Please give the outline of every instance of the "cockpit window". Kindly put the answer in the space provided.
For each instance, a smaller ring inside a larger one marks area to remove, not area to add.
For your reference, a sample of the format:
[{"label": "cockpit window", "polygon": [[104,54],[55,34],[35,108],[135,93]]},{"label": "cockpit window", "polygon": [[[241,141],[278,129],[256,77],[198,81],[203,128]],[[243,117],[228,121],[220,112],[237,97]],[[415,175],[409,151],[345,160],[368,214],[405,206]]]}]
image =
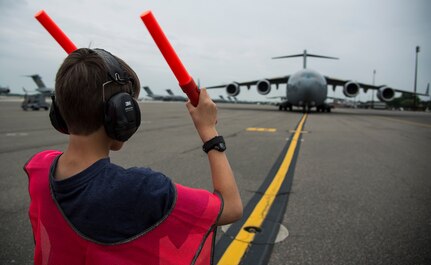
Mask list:
[{"label": "cockpit window", "polygon": [[308,72],[304,72],[306,73],[303,73],[303,77],[309,79],[314,78],[315,77],[313,73]]}]

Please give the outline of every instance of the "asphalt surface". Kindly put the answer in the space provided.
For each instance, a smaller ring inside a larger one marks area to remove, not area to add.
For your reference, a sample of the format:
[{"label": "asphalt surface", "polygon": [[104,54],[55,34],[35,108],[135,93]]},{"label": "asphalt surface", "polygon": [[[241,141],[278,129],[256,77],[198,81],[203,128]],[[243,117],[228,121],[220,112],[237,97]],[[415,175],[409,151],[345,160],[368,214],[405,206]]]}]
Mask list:
[{"label": "asphalt surface", "polygon": [[[292,187],[282,225],[288,229],[289,237],[274,245],[269,264],[431,264],[431,113],[336,109],[331,113],[310,113],[306,121],[295,169]],[[51,128],[46,111],[21,111],[19,102],[0,102],[0,264],[32,264],[33,239],[27,212],[29,201],[27,186],[27,177],[22,168],[25,163],[34,153],[46,149],[65,149],[68,137],[60,134]],[[206,155],[202,152],[200,139],[196,133],[183,103],[155,103],[140,103],[143,121],[141,127],[121,151],[112,153],[111,161],[125,167],[144,166],[161,171],[178,183],[211,190],[211,183]],[[225,137],[228,148],[227,152],[239,186],[244,205],[248,202],[264,180],[302,116],[300,112],[280,112],[271,106],[219,104],[218,131]],[[272,131],[246,131],[250,128],[276,128]]]}]

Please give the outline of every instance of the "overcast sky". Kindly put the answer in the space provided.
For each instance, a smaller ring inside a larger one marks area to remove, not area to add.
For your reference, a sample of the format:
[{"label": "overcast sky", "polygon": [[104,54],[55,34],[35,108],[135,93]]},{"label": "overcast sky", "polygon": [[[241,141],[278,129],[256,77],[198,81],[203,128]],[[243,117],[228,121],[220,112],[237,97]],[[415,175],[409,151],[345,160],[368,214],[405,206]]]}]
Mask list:
[{"label": "overcast sky", "polygon": [[[415,57],[415,46],[420,45],[418,76],[418,91],[423,92],[431,77],[431,0],[305,0],[299,1],[277,0],[260,1],[254,0],[224,0],[212,1],[184,0],[180,1],[166,0],[157,1],[95,0],[37,0],[0,0],[0,86],[10,86],[12,92],[22,93],[22,86],[30,90],[35,88],[33,81],[23,75],[39,73],[48,87],[53,87],[56,72],[66,55],[64,51],[33,16],[43,8],[78,47],[105,48],[126,61],[137,73],[143,85],[150,86],[155,93],[166,94],[165,89],[170,88],[177,94],[181,93],[176,80],[139,17],[143,11],[151,9],[191,75],[204,86],[223,84],[233,81],[246,81],[292,74],[302,68],[302,59],[270,60],[275,56],[300,53],[305,49],[310,53],[339,57],[339,60],[308,59],[308,67],[328,76],[367,83],[372,83],[374,68],[376,72],[376,85],[382,84],[413,92]],[[266,99],[252,88],[250,92],[242,90],[238,99]],[[284,95],[286,86],[281,86],[278,92],[274,89],[268,96]],[[213,96],[226,95],[222,89],[212,93]],[[360,97],[364,99],[371,98],[370,94]]]}]

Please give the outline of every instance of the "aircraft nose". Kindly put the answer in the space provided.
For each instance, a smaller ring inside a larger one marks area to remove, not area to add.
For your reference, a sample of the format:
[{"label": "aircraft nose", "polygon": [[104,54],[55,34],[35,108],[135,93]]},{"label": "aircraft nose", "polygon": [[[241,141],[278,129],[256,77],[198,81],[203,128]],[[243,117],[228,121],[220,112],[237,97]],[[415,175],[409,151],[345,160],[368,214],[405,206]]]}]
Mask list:
[{"label": "aircraft nose", "polygon": [[304,96],[304,100],[307,101],[312,97],[312,94],[313,88],[315,85],[315,81],[313,80],[303,80],[300,85]]}]

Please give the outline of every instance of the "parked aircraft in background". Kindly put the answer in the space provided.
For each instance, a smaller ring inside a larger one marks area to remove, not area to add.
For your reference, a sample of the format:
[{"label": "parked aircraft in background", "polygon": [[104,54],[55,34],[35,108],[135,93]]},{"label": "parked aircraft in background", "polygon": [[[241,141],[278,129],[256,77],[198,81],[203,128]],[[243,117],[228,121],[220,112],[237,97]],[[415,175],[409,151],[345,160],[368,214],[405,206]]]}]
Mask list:
[{"label": "parked aircraft in background", "polygon": [[167,93],[171,96],[173,101],[184,101],[184,102],[188,101],[188,98],[184,97],[185,96],[176,95],[173,93],[171,89],[166,89]]},{"label": "parked aircraft in background", "polygon": [[[325,111],[330,112],[331,106],[325,102],[328,97],[328,85],[332,85],[333,91],[338,86],[342,86],[345,97],[356,97],[361,87],[365,93],[368,89],[377,90],[377,98],[384,102],[388,102],[394,99],[396,92],[408,93],[413,94],[413,92],[405,91],[392,88],[386,85],[372,85],[349,80],[336,79],[321,74],[316,71],[306,68],[307,57],[323,58],[328,59],[337,59],[339,58],[312,54],[308,54],[305,49],[302,54],[288,55],[284,56],[274,57],[271,59],[278,59],[298,57],[303,57],[303,69],[291,75],[272,78],[266,78],[257,80],[242,82],[234,82],[227,84],[207,87],[207,89],[224,88],[229,96],[237,96],[240,92],[240,87],[245,85],[248,89],[255,85],[259,94],[263,95],[267,95],[271,90],[272,85],[275,85],[277,90],[280,84],[286,84],[286,97],[281,97],[286,99],[278,104],[280,110],[292,110],[293,106],[300,107],[305,113],[314,108],[318,111]],[[417,93],[417,95],[429,96],[429,90],[424,94]]]},{"label": "parked aircraft in background", "polygon": [[144,86],[143,88],[146,92],[148,96],[149,97],[154,100],[167,101],[186,101],[188,100],[184,97],[176,95],[174,95],[172,91],[168,89],[167,90],[169,94],[167,95],[158,95],[153,93],[151,89],[147,86]]},{"label": "parked aircraft in background", "polygon": [[146,92],[148,97],[149,97],[154,100],[162,100],[166,97],[168,96],[164,95],[158,95],[153,93],[151,89],[147,86],[144,86],[143,88]]},{"label": "parked aircraft in background", "polygon": [[34,90],[38,92],[39,92],[44,96],[48,96],[50,97],[54,90],[55,89],[51,88],[46,87],[46,86],[42,80],[42,79],[39,74],[35,74],[33,75],[29,75],[26,77],[31,77],[36,84],[37,86],[38,87]]},{"label": "parked aircraft in background", "polygon": [[10,92],[10,91],[9,87],[0,87],[0,95],[5,94],[9,94]]},{"label": "parked aircraft in background", "polygon": [[212,98],[213,102],[218,103],[229,103],[229,101],[225,99],[222,95],[219,95],[219,98]]}]

